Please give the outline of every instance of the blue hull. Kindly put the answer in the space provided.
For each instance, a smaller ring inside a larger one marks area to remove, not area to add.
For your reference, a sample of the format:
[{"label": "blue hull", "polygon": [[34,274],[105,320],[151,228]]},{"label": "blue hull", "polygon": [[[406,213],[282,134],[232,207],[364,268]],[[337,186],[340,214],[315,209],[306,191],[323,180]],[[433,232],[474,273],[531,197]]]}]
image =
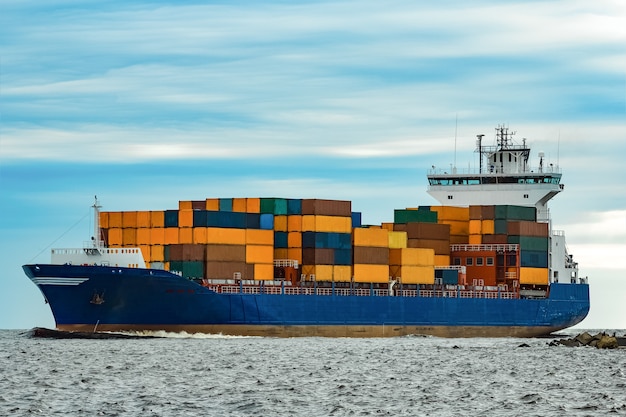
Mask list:
[{"label": "blue hull", "polygon": [[589,310],[589,290],[587,284],[551,284],[548,299],[508,299],[376,296],[251,294],[229,294],[217,293],[194,282],[162,270],[115,268],[102,266],[26,265],[22,269],[40,289],[50,305],[58,328],[62,330],[99,331],[134,331],[155,330],[271,336],[353,336],[366,337],[426,334],[451,337],[504,336],[527,337],[543,335],[575,325],[584,319]]}]

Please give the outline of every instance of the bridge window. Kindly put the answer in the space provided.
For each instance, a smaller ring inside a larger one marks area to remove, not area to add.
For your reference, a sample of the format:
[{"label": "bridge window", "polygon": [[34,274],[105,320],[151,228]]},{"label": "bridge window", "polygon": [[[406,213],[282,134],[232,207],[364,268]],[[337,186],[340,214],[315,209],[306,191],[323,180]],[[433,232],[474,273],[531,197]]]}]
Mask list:
[{"label": "bridge window", "polygon": [[473,258],[471,257],[467,257],[466,260],[466,265],[468,266],[472,266],[473,264]]}]

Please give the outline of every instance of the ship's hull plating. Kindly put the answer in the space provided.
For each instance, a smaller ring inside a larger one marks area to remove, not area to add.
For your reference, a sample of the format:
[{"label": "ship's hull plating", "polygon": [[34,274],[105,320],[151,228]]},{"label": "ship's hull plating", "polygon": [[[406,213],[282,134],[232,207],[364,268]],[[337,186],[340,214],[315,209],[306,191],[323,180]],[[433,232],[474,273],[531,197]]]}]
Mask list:
[{"label": "ship's hull plating", "polygon": [[350,337],[384,337],[420,334],[448,337],[530,337],[543,335],[572,326],[582,321],[589,311],[589,293],[587,284],[552,284],[548,299],[511,299],[319,295],[248,294],[219,294],[193,282],[165,271],[94,266],[47,265],[25,265],[24,271],[40,289],[50,304],[58,329],[81,331],[163,331],[287,337],[304,336]]}]

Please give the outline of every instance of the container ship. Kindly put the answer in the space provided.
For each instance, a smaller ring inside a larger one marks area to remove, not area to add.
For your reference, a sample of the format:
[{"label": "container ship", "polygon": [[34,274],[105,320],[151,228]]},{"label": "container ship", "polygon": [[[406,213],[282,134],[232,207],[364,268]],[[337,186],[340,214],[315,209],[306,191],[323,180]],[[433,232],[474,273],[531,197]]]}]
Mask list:
[{"label": "container ship", "polygon": [[107,212],[94,202],[94,236],[80,248],[52,249],[50,264],[23,265],[24,272],[41,291],[52,311],[58,330],[89,332],[135,332],[156,331],[285,337],[308,336],[345,337],[384,337],[420,334],[447,337],[534,337],[548,334],[582,322],[590,308],[587,278],[578,276],[578,265],[566,248],[564,232],[552,229],[547,202],[563,189],[559,167],[545,164],[540,152],[538,167],[530,168],[530,150],[525,141],[517,145],[509,128],[498,126],[493,146],[483,146],[483,135],[477,135],[478,170],[428,170],[428,193],[441,204],[395,209],[393,223],[362,225],[361,212],[353,212],[351,201],[338,200],[275,198],[213,198],[178,202],[178,207],[172,210]]}]

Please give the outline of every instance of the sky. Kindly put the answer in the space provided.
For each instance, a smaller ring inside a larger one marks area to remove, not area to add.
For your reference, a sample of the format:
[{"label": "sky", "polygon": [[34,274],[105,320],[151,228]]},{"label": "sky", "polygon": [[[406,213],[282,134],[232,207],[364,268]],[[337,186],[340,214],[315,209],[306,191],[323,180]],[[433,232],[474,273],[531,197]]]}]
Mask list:
[{"label": "sky", "polygon": [[367,225],[393,221],[393,209],[438,204],[427,193],[426,173],[431,166],[477,168],[476,134],[485,134],[484,144],[493,144],[496,126],[505,124],[532,147],[531,164],[538,165],[538,151],[562,170],[564,189],[550,204],[554,229],[565,230],[569,249],[579,263],[581,275],[589,277],[592,307],[589,316],[577,328],[626,329],[626,183],[622,160],[626,154],[626,4],[622,0],[492,1],[257,1],[56,1],[0,0],[0,264],[0,328],[54,327],[53,317],[38,289],[23,275],[21,264],[48,261],[52,247],[79,247],[93,234],[89,208],[96,194],[106,211],[177,209],[178,201],[222,197],[328,198],[350,200]]}]

